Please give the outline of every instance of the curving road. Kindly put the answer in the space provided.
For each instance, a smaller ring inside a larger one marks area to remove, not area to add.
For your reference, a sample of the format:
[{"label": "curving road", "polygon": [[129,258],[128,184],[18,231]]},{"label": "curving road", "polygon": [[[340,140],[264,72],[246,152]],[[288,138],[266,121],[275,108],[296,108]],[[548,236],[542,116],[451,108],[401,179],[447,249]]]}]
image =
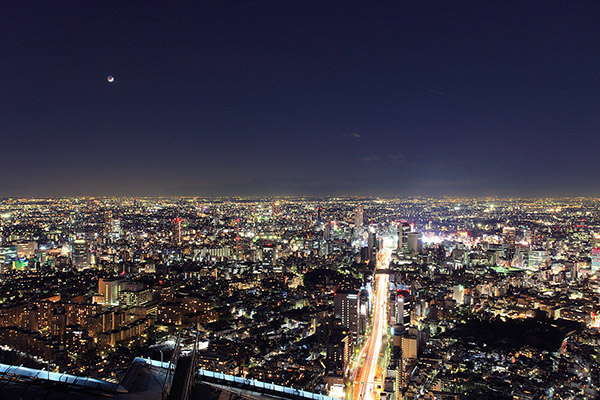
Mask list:
[{"label": "curving road", "polygon": [[[371,333],[360,352],[356,368],[351,375],[352,383],[352,398],[355,400],[373,400],[377,398],[377,392],[375,384],[375,376],[382,346],[383,337],[388,327],[387,320],[387,303],[389,296],[389,274],[376,274],[375,277],[376,284]],[[377,269],[387,269],[390,261],[390,252],[385,249],[379,252],[377,256]]]}]

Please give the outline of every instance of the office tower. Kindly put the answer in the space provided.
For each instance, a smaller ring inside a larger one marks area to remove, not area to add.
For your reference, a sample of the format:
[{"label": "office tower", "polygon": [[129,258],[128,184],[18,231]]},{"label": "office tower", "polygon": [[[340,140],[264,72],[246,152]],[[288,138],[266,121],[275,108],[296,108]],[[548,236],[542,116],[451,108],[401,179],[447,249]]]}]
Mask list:
[{"label": "office tower", "polygon": [[98,293],[103,297],[104,305],[119,305],[119,299],[120,289],[123,282],[122,280],[113,278],[100,278],[98,284]]},{"label": "office tower", "polygon": [[110,222],[110,236],[113,240],[117,240],[121,238],[122,233],[121,226],[121,220],[118,218],[112,218]]},{"label": "office tower", "polygon": [[408,291],[398,291],[397,295],[396,306],[396,324],[403,327],[405,331],[410,327],[411,319],[411,313],[412,309],[410,296]]},{"label": "office tower", "polygon": [[339,375],[343,374],[350,360],[352,353],[352,333],[344,329],[334,329],[329,336],[326,345],[326,363],[329,370],[334,372]]},{"label": "office tower", "polygon": [[402,355],[403,359],[407,359],[409,360],[417,358],[418,350],[418,340],[417,336],[408,334],[402,337]]},{"label": "office tower", "polygon": [[76,238],[73,242],[72,261],[75,268],[80,271],[86,268],[90,267],[90,254],[88,244],[84,234],[78,234]]},{"label": "office tower", "polygon": [[465,291],[463,286],[461,285],[455,285],[453,288],[453,300],[455,300],[457,305],[463,305],[464,303],[464,297]]},{"label": "office tower", "polygon": [[358,205],[356,208],[355,213],[355,231],[358,232],[363,228],[363,223],[364,223],[363,219],[364,215],[364,210],[362,205]]},{"label": "office tower", "polygon": [[502,234],[503,244],[506,244],[510,246],[514,246],[515,245],[516,233],[516,229],[513,227],[504,227],[503,230]]},{"label": "office tower", "polygon": [[172,224],[173,222],[172,229],[172,240],[174,244],[178,246],[181,245],[182,241],[182,231],[181,227],[182,223],[182,219],[178,217],[178,218],[173,219]]},{"label": "office tower", "polygon": [[531,245],[532,241],[532,237],[533,237],[531,229],[530,229],[526,227],[522,227],[522,240],[528,244],[529,245]]},{"label": "office tower", "polygon": [[547,261],[549,257],[547,250],[529,250],[527,260],[528,261],[527,266],[530,270],[536,271],[543,267]]},{"label": "office tower", "polygon": [[0,247],[0,266],[11,262],[17,260],[18,256],[17,247],[14,245],[6,245],[8,246],[4,246]]},{"label": "office tower", "polygon": [[105,213],[104,229],[104,233],[107,237],[111,235],[112,229],[112,213],[110,210]]},{"label": "office tower", "polygon": [[326,223],[324,227],[324,232],[323,236],[324,240],[328,241],[331,240],[331,222],[327,223]]},{"label": "office tower", "polygon": [[276,247],[273,245],[269,243],[269,244],[265,245],[262,250],[262,261],[264,264],[271,265],[276,265],[277,255]]},{"label": "office tower", "polygon": [[408,234],[413,231],[412,230],[412,226],[410,223],[406,222],[401,222],[398,226],[398,248],[404,251],[408,251]]},{"label": "office tower", "polygon": [[359,325],[360,299],[359,294],[355,291],[350,292],[343,292],[335,293],[334,298],[334,314],[336,318],[340,318],[343,326],[347,328],[353,332],[353,336],[356,338],[359,332]]},{"label": "office tower", "polygon": [[408,233],[407,244],[407,248],[409,253],[414,254],[420,253],[422,250],[422,234],[419,232],[410,232]]},{"label": "office tower", "polygon": [[373,261],[376,259],[377,249],[377,245],[376,234],[374,231],[370,230],[369,229],[368,236],[367,246],[368,250],[368,257],[369,261]]},{"label": "office tower", "polygon": [[18,257],[21,258],[30,258],[34,256],[37,249],[37,242],[33,241],[29,241],[27,242],[20,242],[16,243],[16,248]]}]

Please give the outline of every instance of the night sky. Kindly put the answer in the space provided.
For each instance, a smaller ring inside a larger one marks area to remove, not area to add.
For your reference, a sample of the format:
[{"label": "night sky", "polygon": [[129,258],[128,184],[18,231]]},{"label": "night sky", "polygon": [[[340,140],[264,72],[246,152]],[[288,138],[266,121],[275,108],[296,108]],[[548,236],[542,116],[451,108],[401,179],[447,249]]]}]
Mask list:
[{"label": "night sky", "polygon": [[600,3],[596,1],[344,1],[322,0],[153,2],[149,1],[0,1],[0,74],[1,196],[132,195],[342,195],[529,196],[600,195]]}]

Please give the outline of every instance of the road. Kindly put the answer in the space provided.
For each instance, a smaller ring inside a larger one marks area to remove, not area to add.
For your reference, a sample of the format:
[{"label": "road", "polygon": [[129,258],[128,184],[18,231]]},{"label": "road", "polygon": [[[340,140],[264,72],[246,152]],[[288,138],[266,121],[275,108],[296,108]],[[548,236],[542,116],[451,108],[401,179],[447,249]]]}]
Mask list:
[{"label": "road", "polygon": [[[387,308],[387,303],[389,296],[389,274],[375,274],[375,297],[373,305],[373,313],[371,333],[360,352],[356,368],[351,375],[352,382],[352,398],[355,400],[374,400],[378,398],[378,392],[375,382],[375,377],[383,341],[383,337],[386,332],[388,327]],[[387,269],[390,261],[390,253],[386,248],[378,253],[376,269]]]}]

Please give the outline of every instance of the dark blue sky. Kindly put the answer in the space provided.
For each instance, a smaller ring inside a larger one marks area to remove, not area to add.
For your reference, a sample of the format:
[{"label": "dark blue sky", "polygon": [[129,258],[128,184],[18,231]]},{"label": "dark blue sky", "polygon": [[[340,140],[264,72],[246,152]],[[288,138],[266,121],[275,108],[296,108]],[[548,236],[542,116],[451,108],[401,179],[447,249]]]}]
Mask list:
[{"label": "dark blue sky", "polygon": [[93,1],[2,1],[0,9],[0,133],[2,137],[0,195],[140,195],[175,194],[214,195],[261,194],[482,195],[600,195],[600,4],[596,1],[381,1],[214,1]]}]

